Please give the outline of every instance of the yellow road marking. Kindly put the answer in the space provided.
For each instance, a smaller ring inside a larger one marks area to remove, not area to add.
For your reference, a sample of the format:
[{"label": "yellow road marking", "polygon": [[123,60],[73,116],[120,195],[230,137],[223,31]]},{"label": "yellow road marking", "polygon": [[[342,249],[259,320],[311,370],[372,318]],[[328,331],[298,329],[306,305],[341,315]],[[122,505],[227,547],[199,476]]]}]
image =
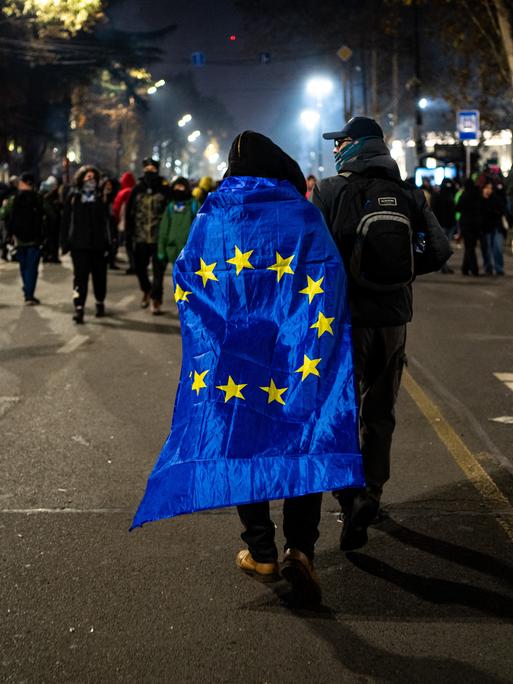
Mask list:
[{"label": "yellow road marking", "polygon": [[[410,396],[416,404],[453,458],[484,500],[488,508],[494,511],[501,509],[506,513],[510,515],[513,510],[509,502],[466,445],[446,420],[441,411],[417,383],[408,371],[404,371],[403,380],[403,385]],[[498,522],[511,541],[513,542],[513,523],[499,513],[496,517]]]}]

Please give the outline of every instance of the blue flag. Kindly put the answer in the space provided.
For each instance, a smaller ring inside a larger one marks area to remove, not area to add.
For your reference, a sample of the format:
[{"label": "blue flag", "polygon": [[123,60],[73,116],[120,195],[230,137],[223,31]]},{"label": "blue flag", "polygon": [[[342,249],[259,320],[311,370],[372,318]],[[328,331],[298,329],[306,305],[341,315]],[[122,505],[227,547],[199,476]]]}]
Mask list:
[{"label": "blue flag", "polygon": [[319,210],[300,195],[289,182],[255,177],[228,177],[217,192],[210,194],[193,224],[188,241],[174,267],[175,296],[181,321],[183,360],[171,431],[148,481],[146,491],[133,522],[133,528],[148,522],[194,511],[283,498],[365,485],[357,435],[358,411],[354,383],[346,275],[341,258]]}]

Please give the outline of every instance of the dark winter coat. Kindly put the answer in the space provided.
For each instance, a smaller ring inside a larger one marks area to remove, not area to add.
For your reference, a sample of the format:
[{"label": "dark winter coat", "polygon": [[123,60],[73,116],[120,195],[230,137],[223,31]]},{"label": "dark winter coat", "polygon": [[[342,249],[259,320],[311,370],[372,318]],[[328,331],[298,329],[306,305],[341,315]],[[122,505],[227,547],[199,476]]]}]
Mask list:
[{"label": "dark winter coat", "polygon": [[140,243],[157,244],[160,223],[165,210],[171,198],[169,186],[163,178],[158,176],[150,183],[144,175],[131,192],[126,211],[126,226],[127,238],[134,244]]},{"label": "dark winter coat", "polygon": [[4,218],[8,235],[15,237],[18,245],[41,245],[44,238],[45,226],[45,222],[48,212],[42,197],[36,191],[30,190],[24,190],[17,193],[9,202],[4,213]]},{"label": "dark winter coat", "polygon": [[461,213],[460,224],[461,231],[463,235],[472,235],[479,237],[484,234],[493,232],[501,226],[501,205],[496,196],[492,195],[487,200],[483,197],[480,189],[476,187],[467,186],[460,198],[457,207],[459,212]]},{"label": "dark winter coat", "polygon": [[82,250],[108,251],[110,247],[109,220],[108,208],[98,194],[93,202],[83,202],[81,192],[77,190],[71,192],[66,201],[63,212],[61,238],[61,244],[63,252]]},{"label": "dark winter coat", "polygon": [[[338,244],[345,263],[349,281],[349,299],[354,327],[386,327],[403,325],[411,320],[413,312],[412,288],[410,284],[397,290],[380,292],[362,287],[355,283],[350,272],[349,261],[353,245],[342,245]],[[402,185],[399,169],[383,140],[375,138],[366,141],[361,151],[353,158],[345,161],[340,173],[358,174],[369,178],[381,178],[394,181]],[[323,213],[330,231],[335,235],[341,232],[339,224],[344,221],[344,216],[339,215],[339,209],[349,182],[348,178],[341,175],[337,175],[320,181],[314,188],[312,201]],[[442,233],[437,221],[428,206],[422,191],[414,191],[415,207],[418,223],[424,225],[427,220]],[[446,258],[451,254],[449,250]]]}]

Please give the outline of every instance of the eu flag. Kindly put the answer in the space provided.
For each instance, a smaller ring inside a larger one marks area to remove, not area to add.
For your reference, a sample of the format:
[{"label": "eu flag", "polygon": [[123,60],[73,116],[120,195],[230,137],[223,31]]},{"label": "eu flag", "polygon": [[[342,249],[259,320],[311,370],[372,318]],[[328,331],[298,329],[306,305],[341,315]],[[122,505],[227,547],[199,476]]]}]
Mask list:
[{"label": "eu flag", "polygon": [[341,258],[318,209],[301,196],[289,182],[257,177],[228,177],[217,192],[210,194],[193,224],[187,244],[175,264],[173,276],[181,324],[183,359],[171,430],[148,481],[146,491],[133,522],[133,528],[155,520],[200,510],[282,498],[365,485],[357,433],[358,412],[354,384],[346,275]]}]

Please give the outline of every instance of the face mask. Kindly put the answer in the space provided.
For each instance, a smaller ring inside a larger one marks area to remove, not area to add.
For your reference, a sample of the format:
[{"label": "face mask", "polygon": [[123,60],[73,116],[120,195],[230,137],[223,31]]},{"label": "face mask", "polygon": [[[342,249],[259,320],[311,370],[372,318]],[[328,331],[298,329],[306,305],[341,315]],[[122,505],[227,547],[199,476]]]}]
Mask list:
[{"label": "face mask", "polygon": [[362,149],[367,140],[368,140],[373,136],[367,136],[361,138],[356,141],[352,142],[341,150],[334,152],[334,156],[337,173],[340,173],[343,169],[344,163],[357,155]]},{"label": "face mask", "polygon": [[83,185],[83,191],[87,194],[91,194],[95,192],[97,187],[97,184],[95,179],[92,179],[85,181]]},{"label": "face mask", "polygon": [[147,183],[147,184],[152,185],[157,181],[158,177],[158,173],[155,171],[145,171],[144,174],[144,178]]},{"label": "face mask", "polygon": [[188,198],[189,200],[189,193],[185,190],[173,190],[172,193],[173,199],[178,202],[185,202]]}]

